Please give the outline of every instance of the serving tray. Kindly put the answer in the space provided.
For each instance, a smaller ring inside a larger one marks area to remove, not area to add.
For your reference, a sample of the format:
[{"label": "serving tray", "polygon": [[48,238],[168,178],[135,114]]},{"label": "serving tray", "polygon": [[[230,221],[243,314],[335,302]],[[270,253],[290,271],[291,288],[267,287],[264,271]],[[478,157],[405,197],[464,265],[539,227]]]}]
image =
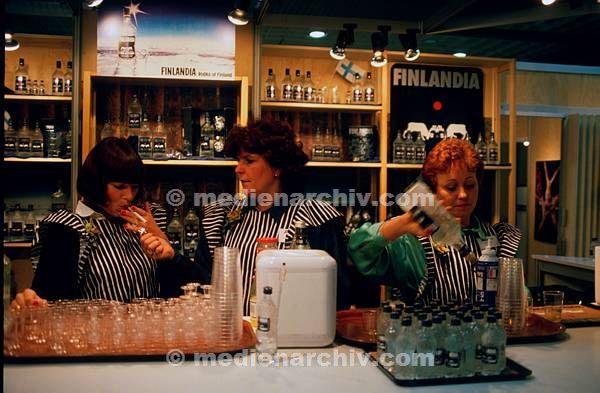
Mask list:
[{"label": "serving tray", "polygon": [[535,313],[529,313],[527,323],[525,329],[519,333],[507,335],[507,344],[525,343],[532,342],[539,342],[560,340],[566,337],[561,333],[565,333],[566,327],[562,324],[551,321]]}]

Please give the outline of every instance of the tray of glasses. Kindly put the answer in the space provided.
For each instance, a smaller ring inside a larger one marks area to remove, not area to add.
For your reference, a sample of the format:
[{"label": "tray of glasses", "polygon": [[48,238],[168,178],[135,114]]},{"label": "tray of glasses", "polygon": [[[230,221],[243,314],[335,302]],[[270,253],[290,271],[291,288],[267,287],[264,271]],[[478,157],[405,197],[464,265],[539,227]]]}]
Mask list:
[{"label": "tray of glasses", "polygon": [[256,343],[256,337],[253,329],[248,321],[243,321],[243,333],[241,338],[238,342],[226,345],[215,345],[216,340],[209,340],[199,337],[191,343],[187,340],[181,339],[167,345],[163,340],[146,340],[142,343],[131,343],[126,337],[122,344],[115,346],[111,336],[103,343],[92,346],[88,336],[86,344],[81,336],[78,342],[74,342],[72,337],[66,341],[58,343],[50,337],[43,338],[38,334],[36,339],[27,339],[25,329],[22,330],[16,348],[14,337],[5,336],[4,349],[4,361],[8,363],[62,363],[85,362],[112,362],[135,361],[163,361],[180,363],[185,360],[194,360],[200,355],[208,355],[224,353],[235,354],[254,347]]},{"label": "tray of glasses", "polygon": [[553,340],[560,340],[566,336],[561,334],[565,332],[566,328],[563,324],[551,321],[541,316],[534,313],[529,313],[525,328],[520,332],[507,334],[507,343],[509,344],[533,342],[539,342]]},{"label": "tray of glasses", "polygon": [[532,375],[532,371],[509,358],[506,358],[506,365],[503,371],[497,375],[477,375],[469,377],[436,378],[416,379],[405,379],[397,378],[384,366],[377,361],[377,352],[370,352],[369,357],[376,362],[379,369],[396,384],[401,386],[410,387],[436,385],[463,384],[518,380],[526,379]]}]

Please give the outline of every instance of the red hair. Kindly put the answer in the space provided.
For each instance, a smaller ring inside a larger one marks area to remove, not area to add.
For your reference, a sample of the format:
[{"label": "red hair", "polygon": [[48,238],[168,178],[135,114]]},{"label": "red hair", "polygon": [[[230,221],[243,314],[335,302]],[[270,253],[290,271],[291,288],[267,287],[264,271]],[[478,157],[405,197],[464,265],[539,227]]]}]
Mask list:
[{"label": "red hair", "polygon": [[452,165],[457,165],[467,169],[470,172],[475,173],[479,183],[481,182],[483,167],[483,162],[480,160],[477,152],[469,141],[452,138],[437,143],[427,156],[423,165],[421,175],[424,181],[435,191],[437,187],[436,175],[448,171]]}]

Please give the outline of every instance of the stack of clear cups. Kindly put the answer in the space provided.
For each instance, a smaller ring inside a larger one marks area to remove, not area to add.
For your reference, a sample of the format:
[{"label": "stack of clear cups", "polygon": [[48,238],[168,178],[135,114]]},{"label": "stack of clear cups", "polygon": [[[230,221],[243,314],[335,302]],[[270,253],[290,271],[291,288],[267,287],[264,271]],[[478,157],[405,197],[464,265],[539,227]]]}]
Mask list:
[{"label": "stack of clear cups", "polygon": [[500,258],[499,263],[498,288],[496,300],[496,305],[498,310],[502,315],[502,323],[507,334],[510,335],[518,335],[524,330],[527,320],[527,293],[525,289],[522,258]]},{"label": "stack of clear cups", "polygon": [[214,250],[214,258],[212,272],[212,281],[211,302],[213,306],[215,319],[214,324],[216,344],[217,348],[226,348],[238,343],[242,337],[243,327],[242,323],[243,319],[243,295],[241,271],[238,248],[219,247]]}]

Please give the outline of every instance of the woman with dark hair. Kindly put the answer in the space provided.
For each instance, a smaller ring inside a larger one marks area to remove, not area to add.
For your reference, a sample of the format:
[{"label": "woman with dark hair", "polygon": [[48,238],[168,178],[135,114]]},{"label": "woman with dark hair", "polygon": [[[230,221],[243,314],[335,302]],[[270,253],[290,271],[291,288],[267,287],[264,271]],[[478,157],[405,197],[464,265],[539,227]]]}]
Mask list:
[{"label": "woman with dark hair", "polygon": [[[476,291],[474,269],[467,257],[463,257],[455,248],[437,244],[431,239],[431,230],[422,228],[411,213],[406,213],[384,222],[364,225],[352,233],[349,242],[349,253],[357,269],[364,275],[381,277],[387,283],[399,288],[404,301],[411,303],[418,300],[428,302],[433,300],[444,303],[451,301],[462,302],[468,299],[474,302]],[[482,254],[478,241],[494,236],[498,241],[497,253],[499,257],[513,257],[517,251],[521,235],[518,229],[506,223],[491,225],[481,221],[472,214],[477,204],[483,166],[476,151],[468,141],[456,139],[447,139],[437,144],[428,155],[422,169],[422,178],[431,188],[437,198],[460,223],[464,240],[469,249],[478,257]]]},{"label": "woman with dark hair", "polygon": [[[332,206],[322,201],[299,198],[304,176],[304,166],[309,159],[296,142],[293,130],[286,123],[259,121],[244,127],[234,127],[228,136],[225,148],[227,155],[239,159],[235,171],[244,191],[245,197],[211,203],[203,207],[201,217],[201,227],[198,245],[194,259],[200,271],[200,282],[210,282],[213,251],[218,245],[239,248],[242,267],[243,293],[245,314],[249,314],[250,289],[255,268],[256,240],[263,237],[278,238],[280,249],[290,244],[294,236],[297,221],[303,221],[307,227],[306,231],[310,247],[328,252],[338,263],[338,306],[346,306],[345,256],[345,246],[343,240],[343,222],[341,214]],[[179,273],[179,278],[190,277],[191,273]],[[178,260],[187,258],[177,255]]]},{"label": "woman with dark hair", "polygon": [[[140,242],[152,236],[157,253],[162,252],[168,242],[162,232],[166,227],[166,215],[164,210],[146,204],[144,209],[134,206],[142,201],[144,172],[142,160],[124,138],[110,138],[102,139],[89,153],[78,175],[77,190],[81,197],[74,212],[63,210],[56,211],[42,220],[35,245],[32,250],[32,260],[35,271],[32,287],[17,295],[16,304],[23,305],[39,303],[44,299],[104,299],[126,301],[141,297],[156,297],[159,293],[156,260],[142,249]],[[130,229],[138,229],[137,234]]]}]

